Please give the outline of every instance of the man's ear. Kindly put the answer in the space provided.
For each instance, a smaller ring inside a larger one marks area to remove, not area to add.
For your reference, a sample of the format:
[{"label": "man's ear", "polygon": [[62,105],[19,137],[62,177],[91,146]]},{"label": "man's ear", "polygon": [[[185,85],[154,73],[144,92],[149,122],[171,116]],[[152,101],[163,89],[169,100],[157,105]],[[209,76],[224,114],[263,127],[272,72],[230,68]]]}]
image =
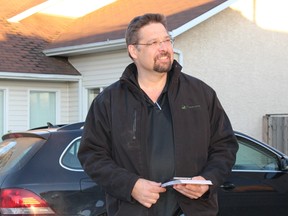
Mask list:
[{"label": "man's ear", "polygon": [[137,48],[133,45],[128,45],[128,51],[130,55],[133,59],[137,59],[137,52],[138,52]]}]

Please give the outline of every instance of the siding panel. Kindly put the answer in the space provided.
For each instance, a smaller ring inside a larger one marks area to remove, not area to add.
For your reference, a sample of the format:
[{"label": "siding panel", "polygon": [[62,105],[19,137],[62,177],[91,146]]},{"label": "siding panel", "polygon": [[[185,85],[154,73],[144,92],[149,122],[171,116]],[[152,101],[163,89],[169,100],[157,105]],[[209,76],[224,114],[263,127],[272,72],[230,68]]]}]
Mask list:
[{"label": "siding panel", "polygon": [[68,58],[70,62],[79,72],[80,70],[83,77],[83,86],[86,90],[88,88],[103,87],[107,86],[119,79],[123,71],[128,64],[131,63],[131,59],[129,58],[126,50],[122,50],[120,51],[108,52],[100,55],[96,54],[86,55]]}]

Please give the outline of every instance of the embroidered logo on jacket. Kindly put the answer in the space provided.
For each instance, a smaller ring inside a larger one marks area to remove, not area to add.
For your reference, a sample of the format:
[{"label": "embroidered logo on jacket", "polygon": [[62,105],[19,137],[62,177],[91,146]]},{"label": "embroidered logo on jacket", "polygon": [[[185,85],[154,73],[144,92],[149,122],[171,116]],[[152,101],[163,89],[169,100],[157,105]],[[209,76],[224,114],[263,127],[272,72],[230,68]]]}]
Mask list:
[{"label": "embroidered logo on jacket", "polygon": [[202,106],[198,105],[182,105],[181,108],[182,110],[191,109],[199,108]]}]

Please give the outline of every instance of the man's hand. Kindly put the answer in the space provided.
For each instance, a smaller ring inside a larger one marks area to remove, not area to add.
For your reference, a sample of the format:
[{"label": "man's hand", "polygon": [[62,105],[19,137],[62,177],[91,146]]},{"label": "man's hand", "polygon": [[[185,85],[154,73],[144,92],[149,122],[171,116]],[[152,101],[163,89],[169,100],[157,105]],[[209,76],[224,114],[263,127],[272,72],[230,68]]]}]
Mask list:
[{"label": "man's hand", "polygon": [[160,196],[160,193],[162,193],[166,191],[166,189],[161,187],[161,183],[158,183],[140,178],[140,179],[137,180],[132,191],[132,197],[144,206],[148,208],[149,208],[154,204],[156,203]]},{"label": "man's hand", "polygon": [[[174,185],[173,188],[182,194],[192,199],[197,199],[199,198],[205,193],[209,190],[209,186],[208,185],[184,184],[176,184],[178,185]],[[198,180],[207,180],[201,176],[196,176],[191,179]]]}]

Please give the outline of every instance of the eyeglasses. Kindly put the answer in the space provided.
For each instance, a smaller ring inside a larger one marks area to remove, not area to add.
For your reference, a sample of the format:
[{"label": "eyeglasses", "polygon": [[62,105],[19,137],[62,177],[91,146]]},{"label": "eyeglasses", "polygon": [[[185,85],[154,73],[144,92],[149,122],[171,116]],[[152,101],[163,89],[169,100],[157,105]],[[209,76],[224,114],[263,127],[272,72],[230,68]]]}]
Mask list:
[{"label": "eyeglasses", "polygon": [[174,42],[174,39],[170,38],[169,38],[167,39],[166,39],[162,41],[153,41],[149,43],[135,43],[132,45],[143,45],[148,47],[155,48],[161,47],[161,45],[170,46],[172,46]]}]

